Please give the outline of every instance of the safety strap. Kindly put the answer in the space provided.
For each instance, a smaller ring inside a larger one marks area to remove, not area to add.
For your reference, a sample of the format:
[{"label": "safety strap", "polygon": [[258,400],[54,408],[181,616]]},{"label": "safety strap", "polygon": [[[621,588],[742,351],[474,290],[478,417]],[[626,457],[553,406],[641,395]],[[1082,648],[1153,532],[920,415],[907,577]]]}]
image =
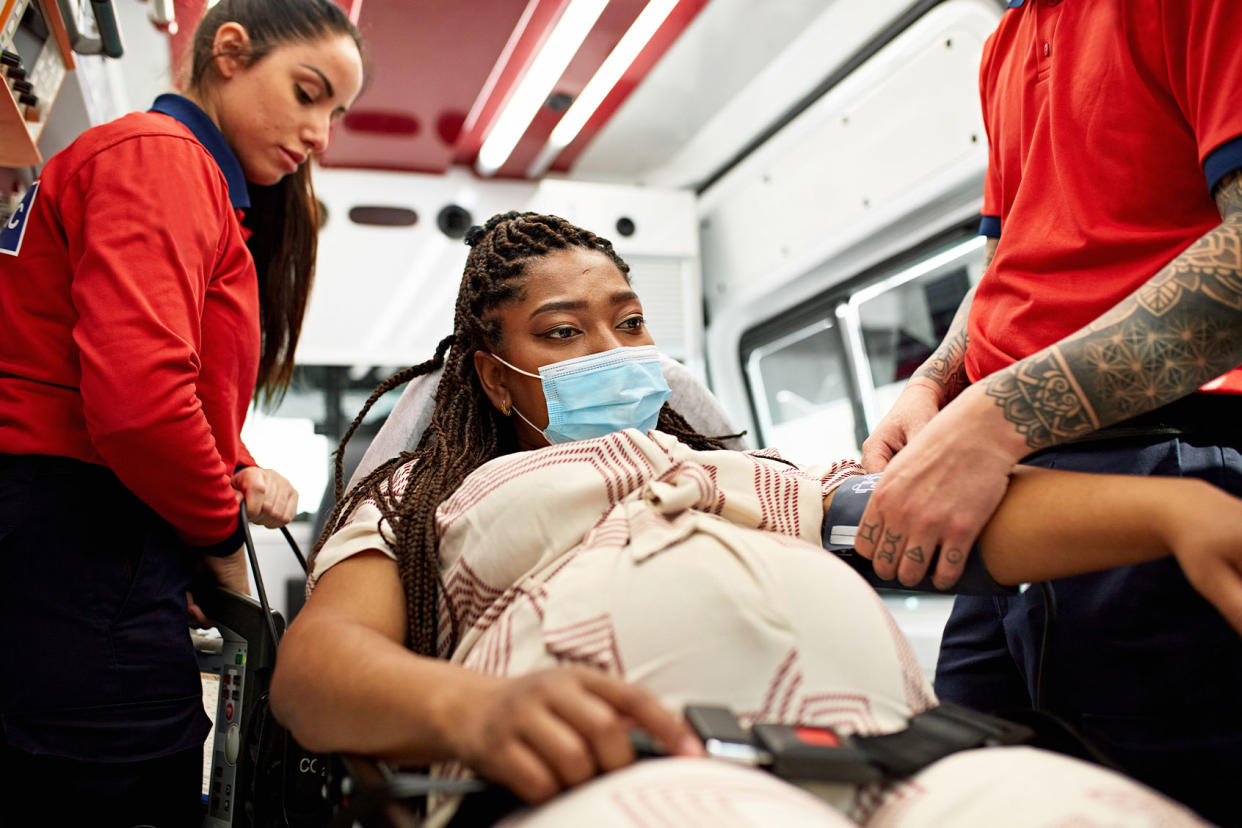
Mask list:
[{"label": "safety strap", "polygon": [[904,731],[871,736],[841,735],[828,728],[798,725],[754,724],[748,732],[740,726],[731,711],[724,707],[694,706],[686,707],[686,719],[702,740],[708,755],[768,770],[777,776],[788,780],[865,783],[904,778],[953,753],[982,747],[1021,744],[1031,741],[1036,734],[1031,728],[945,702],[912,718]]}]

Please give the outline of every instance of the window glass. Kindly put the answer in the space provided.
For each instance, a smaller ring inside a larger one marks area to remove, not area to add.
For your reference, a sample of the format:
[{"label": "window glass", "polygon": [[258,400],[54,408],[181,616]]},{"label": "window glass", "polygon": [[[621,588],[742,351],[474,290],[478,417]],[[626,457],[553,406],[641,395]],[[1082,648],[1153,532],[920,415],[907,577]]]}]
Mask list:
[{"label": "window glass", "polygon": [[876,416],[881,417],[891,406],[914,371],[929,357],[942,341],[963,298],[982,274],[983,256],[982,239],[975,237],[936,252],[894,273],[880,278],[854,295],[850,301],[857,305],[857,316],[870,384],[873,389]]},{"label": "window glass", "polygon": [[822,319],[754,349],[747,360],[747,370],[764,444],[778,449],[793,460],[818,461],[857,456],[854,415],[849,381],[839,331],[834,320]]},{"label": "window glass", "polygon": [[818,461],[859,456],[862,440],[895,401],[910,376],[940,344],[964,296],[983,274],[984,239],[965,229],[905,256],[896,263],[875,269],[782,314],[781,318],[767,321],[744,348],[743,359],[759,434],[756,443],[776,447],[789,459]]}]

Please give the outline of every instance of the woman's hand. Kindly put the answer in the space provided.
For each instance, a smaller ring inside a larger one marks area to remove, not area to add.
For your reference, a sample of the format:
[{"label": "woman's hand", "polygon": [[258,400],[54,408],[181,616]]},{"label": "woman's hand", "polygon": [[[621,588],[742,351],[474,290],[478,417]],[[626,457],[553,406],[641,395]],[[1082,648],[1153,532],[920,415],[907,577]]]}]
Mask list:
[{"label": "woman's hand", "polygon": [[268,528],[279,528],[289,523],[297,515],[298,494],[290,482],[274,470],[257,467],[245,467],[233,475],[232,484],[245,499],[249,521]]},{"label": "woman's hand", "polygon": [[1196,487],[1193,501],[1181,506],[1174,505],[1174,528],[1170,534],[1170,545],[1185,575],[1194,588],[1217,608],[1236,631],[1242,636],[1242,499],[1233,497],[1208,483]]},{"label": "woman's hand", "polygon": [[588,669],[550,669],[516,678],[480,677],[480,683],[468,693],[459,694],[446,721],[453,753],[480,774],[502,784],[528,802],[539,802],[602,773],[627,765],[635,759],[628,732],[641,728],[657,740],[670,755],[703,755],[700,743],[680,717],[670,712],[647,690]]},{"label": "woman's hand", "polygon": [[[243,546],[230,555],[221,557],[203,555],[202,559],[205,567],[220,585],[246,595],[250,595],[249,576],[245,551]],[[215,626],[216,622],[208,617],[196,601],[191,591],[186,591],[187,603],[192,626],[206,628]]]}]

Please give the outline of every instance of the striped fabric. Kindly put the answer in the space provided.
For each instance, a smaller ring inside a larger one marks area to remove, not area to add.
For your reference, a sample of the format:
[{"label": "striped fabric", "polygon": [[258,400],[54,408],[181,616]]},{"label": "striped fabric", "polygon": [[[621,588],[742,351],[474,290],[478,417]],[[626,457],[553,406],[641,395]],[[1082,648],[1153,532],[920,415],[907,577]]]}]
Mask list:
[{"label": "striped fabric", "polygon": [[[444,596],[455,612],[459,644],[441,655],[471,669],[495,675],[516,675],[558,665],[586,665],[648,687],[674,710],[690,703],[727,705],[743,720],[829,725],[841,732],[870,734],[896,731],[936,701],[903,636],[873,590],[852,569],[820,546],[823,500],[844,480],[862,471],[852,460],[821,467],[794,467],[768,452],[695,451],[665,433],[628,430],[600,438],[501,457],[476,470],[437,511]],[[795,789],[760,776],[743,785],[706,764],[685,768],[685,790],[669,781],[658,795],[645,769],[629,787],[624,771],[572,795],[568,802],[527,815],[533,825],[582,825],[590,809],[611,814],[616,825],[830,824],[838,816],[864,822],[873,814],[916,813],[917,781],[895,786],[816,785],[819,807]],[[378,509],[365,503],[321,551],[313,575],[366,548],[392,554],[382,536]],[[745,815],[761,816],[782,788],[793,797],[783,804],[793,822],[746,821]],[[1152,796],[1123,778],[1107,776],[1142,798]],[[444,802],[429,824],[447,819],[455,803]],[[439,772],[460,777],[468,773],[461,766],[444,766]],[[698,807],[705,821],[685,821]]]}]

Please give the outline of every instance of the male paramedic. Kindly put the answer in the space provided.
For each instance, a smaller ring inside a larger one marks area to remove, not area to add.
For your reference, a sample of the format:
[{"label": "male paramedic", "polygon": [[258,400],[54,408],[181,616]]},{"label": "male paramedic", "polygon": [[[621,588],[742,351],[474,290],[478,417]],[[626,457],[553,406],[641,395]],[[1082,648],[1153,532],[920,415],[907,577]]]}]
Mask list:
[{"label": "male paramedic", "polygon": [[[981,232],[988,237],[986,274],[965,300],[948,333],[862,448],[866,468],[886,472],[863,518],[858,547],[880,574],[912,585],[931,570],[940,589],[957,580],[975,537],[1000,498],[1015,462],[1082,471],[1199,477],[1242,495],[1242,47],[1242,3],[1237,0],[1011,0],[998,28],[984,46],[979,84],[989,147]],[[1223,823],[1238,821],[1237,793],[1225,782],[1242,764],[1242,638],[1189,586],[1172,559],[1053,582],[1059,608],[1042,677],[1047,705],[1132,775]],[[1045,617],[1039,589],[1009,599],[958,597],[943,639],[935,684],[939,697],[987,711],[1030,706],[1036,695]],[[1241,551],[1218,575],[1221,587],[1242,585]]]}]

